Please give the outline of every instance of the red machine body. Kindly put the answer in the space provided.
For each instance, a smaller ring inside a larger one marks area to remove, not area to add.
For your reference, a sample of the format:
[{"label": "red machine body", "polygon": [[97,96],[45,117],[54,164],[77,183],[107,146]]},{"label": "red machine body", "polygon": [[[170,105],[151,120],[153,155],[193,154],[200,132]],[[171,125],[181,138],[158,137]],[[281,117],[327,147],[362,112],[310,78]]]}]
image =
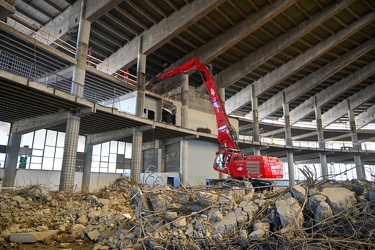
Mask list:
[{"label": "red machine body", "polygon": [[209,67],[197,58],[193,58],[190,61],[178,67],[166,70],[158,75],[148,83],[148,87],[151,88],[159,82],[179,74],[198,71],[204,73],[205,78],[204,83],[215,111],[218,130],[218,142],[220,143],[221,147],[216,154],[216,158],[213,167],[216,170],[224,173],[235,179],[250,178],[254,178],[275,179],[283,177],[283,164],[276,157],[260,156],[253,155],[249,156],[244,156],[240,151],[237,140],[237,135],[235,130],[230,123],[223,103],[213,76],[210,71]]}]

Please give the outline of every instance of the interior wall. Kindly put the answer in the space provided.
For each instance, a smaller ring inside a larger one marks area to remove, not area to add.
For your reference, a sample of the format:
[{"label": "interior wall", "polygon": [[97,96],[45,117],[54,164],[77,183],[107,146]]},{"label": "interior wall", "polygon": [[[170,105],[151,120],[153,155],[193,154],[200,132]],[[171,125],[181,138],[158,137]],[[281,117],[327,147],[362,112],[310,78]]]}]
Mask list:
[{"label": "interior wall", "polygon": [[188,145],[188,150],[189,154],[188,161],[188,184],[193,186],[196,185],[205,185],[207,178],[215,179],[219,179],[219,173],[213,169],[213,165],[218,148],[218,144],[209,142],[194,140],[189,140]]},{"label": "interior wall", "polygon": [[[216,115],[203,112],[192,109],[189,109],[189,114],[188,112],[189,119],[188,124],[188,128],[196,130],[198,128],[206,128],[210,129],[212,134],[218,134],[217,124],[216,119]],[[237,119],[229,118],[229,120],[232,126],[238,131],[238,127],[239,127]]]},{"label": "interior wall", "polygon": [[180,142],[172,144],[170,144],[165,146],[165,152],[164,156],[165,162],[165,172],[180,172]]}]

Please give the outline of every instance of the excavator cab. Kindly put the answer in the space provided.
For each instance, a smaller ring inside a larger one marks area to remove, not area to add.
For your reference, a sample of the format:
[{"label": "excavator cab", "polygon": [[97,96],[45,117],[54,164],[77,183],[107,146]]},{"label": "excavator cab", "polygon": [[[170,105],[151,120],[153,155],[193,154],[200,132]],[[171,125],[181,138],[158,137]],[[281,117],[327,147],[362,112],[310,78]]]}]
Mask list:
[{"label": "excavator cab", "polygon": [[225,149],[221,149],[216,153],[216,157],[213,168],[217,171],[219,171],[229,175],[231,174],[231,170],[233,163],[233,161],[236,161],[242,159],[243,157],[240,153],[232,151]]},{"label": "excavator cab", "polygon": [[217,153],[215,161],[214,168],[219,170],[219,171],[223,172],[225,172],[220,170],[223,170],[227,167],[229,162],[230,162],[231,156],[230,152],[222,151],[217,152]]}]

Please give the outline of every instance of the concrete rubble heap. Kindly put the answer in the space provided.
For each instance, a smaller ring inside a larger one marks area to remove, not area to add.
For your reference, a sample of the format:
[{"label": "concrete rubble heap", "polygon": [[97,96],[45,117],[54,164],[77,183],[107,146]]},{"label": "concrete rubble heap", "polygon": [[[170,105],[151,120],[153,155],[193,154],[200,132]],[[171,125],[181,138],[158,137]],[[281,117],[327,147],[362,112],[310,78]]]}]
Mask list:
[{"label": "concrete rubble heap", "polygon": [[308,182],[289,188],[277,188],[260,192],[253,189],[249,183],[238,182],[233,185],[220,185],[173,188],[166,186],[156,186],[152,188],[135,183],[123,177],[104,189],[92,194],[82,193],[53,192],[42,186],[36,185],[19,190],[0,193],[0,248],[19,247],[38,244],[44,246],[68,249],[81,245],[81,249],[114,249],[295,249],[370,249],[375,248],[374,230],[375,226],[375,186],[370,182],[355,180],[339,183],[331,181]]}]

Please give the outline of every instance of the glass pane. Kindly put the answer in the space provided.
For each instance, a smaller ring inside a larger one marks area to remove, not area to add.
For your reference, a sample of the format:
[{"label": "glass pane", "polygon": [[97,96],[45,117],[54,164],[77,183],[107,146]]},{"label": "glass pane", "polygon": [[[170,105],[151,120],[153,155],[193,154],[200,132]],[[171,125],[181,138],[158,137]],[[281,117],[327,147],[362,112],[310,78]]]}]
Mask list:
[{"label": "glass pane", "polygon": [[41,169],[41,164],[35,163],[31,163],[30,165],[30,169],[34,169],[39,170]]},{"label": "glass pane", "polygon": [[63,147],[64,147],[65,135],[65,133],[59,132],[58,133],[57,143],[56,146]]},{"label": "glass pane", "polygon": [[131,159],[132,151],[132,143],[126,143],[126,145],[125,158],[127,158]]},{"label": "glass pane", "polygon": [[46,145],[55,146],[56,142],[57,131],[56,133],[56,131],[48,130],[47,132],[46,141]]},{"label": "glass pane", "polygon": [[109,154],[109,142],[104,143],[102,144],[102,148],[101,155],[104,156],[108,156]]},{"label": "glass pane", "polygon": [[64,150],[63,148],[56,148],[56,156],[54,157],[59,158],[63,158],[63,154]]},{"label": "glass pane", "polygon": [[99,168],[99,161],[94,161],[91,163],[91,167],[94,168]]},{"label": "glass pane", "polygon": [[119,144],[115,141],[111,141],[110,144],[110,153],[116,153],[117,151],[117,144]]},{"label": "glass pane", "polygon": [[125,142],[118,142],[118,149],[117,153],[120,154],[124,154],[125,150]]},{"label": "glass pane", "polygon": [[108,172],[111,173],[115,173],[116,169],[116,164],[114,163],[109,163],[108,168]]},{"label": "glass pane", "polygon": [[31,163],[33,164],[36,163],[40,163],[38,164],[42,163],[42,157],[34,156],[31,158]]},{"label": "glass pane", "polygon": [[115,163],[117,160],[117,154],[110,154],[109,161],[110,162]]},{"label": "glass pane", "polygon": [[53,169],[56,170],[61,170],[62,168],[62,159],[55,159],[54,164],[54,165]]},{"label": "glass pane", "polygon": [[36,149],[34,148],[42,149],[44,148],[44,144],[45,140],[46,130],[44,129],[40,130],[39,130],[35,132],[34,143],[33,148]]},{"label": "glass pane", "polygon": [[39,149],[35,149],[35,147],[32,151],[32,156],[42,156],[43,154],[43,150]]},{"label": "glass pane", "polygon": [[99,167],[96,167],[92,166],[91,171],[92,172],[99,172]]},{"label": "glass pane", "polygon": [[45,157],[43,158],[43,162],[42,169],[45,170],[52,170],[53,168],[54,159],[49,157]]},{"label": "glass pane", "polygon": [[8,136],[10,129],[10,123],[2,122],[0,120],[0,145],[7,145],[8,140]]},{"label": "glass pane", "polygon": [[[104,168],[107,169],[108,167],[108,162],[101,162],[100,164],[100,168]],[[104,171],[107,172],[107,170]]]},{"label": "glass pane", "polygon": [[98,162],[100,161],[100,156],[99,155],[96,155],[92,156],[92,162],[95,162],[93,161]]},{"label": "glass pane", "polygon": [[55,148],[56,147],[46,146],[44,151],[44,155],[47,157],[53,157],[55,152]]},{"label": "glass pane", "polygon": [[21,143],[21,147],[25,146],[29,146],[31,148],[33,138],[33,134],[35,133],[32,132],[30,133],[25,134],[22,136]]},{"label": "glass pane", "polygon": [[85,152],[85,136],[79,136],[77,151],[78,152]]},{"label": "glass pane", "polygon": [[98,145],[94,145],[93,148],[93,155],[100,155],[101,145],[100,144]]},{"label": "glass pane", "polygon": [[124,169],[116,169],[116,173],[124,173]]},{"label": "glass pane", "polygon": [[100,168],[99,172],[102,173],[107,173],[108,169],[109,168]]}]

